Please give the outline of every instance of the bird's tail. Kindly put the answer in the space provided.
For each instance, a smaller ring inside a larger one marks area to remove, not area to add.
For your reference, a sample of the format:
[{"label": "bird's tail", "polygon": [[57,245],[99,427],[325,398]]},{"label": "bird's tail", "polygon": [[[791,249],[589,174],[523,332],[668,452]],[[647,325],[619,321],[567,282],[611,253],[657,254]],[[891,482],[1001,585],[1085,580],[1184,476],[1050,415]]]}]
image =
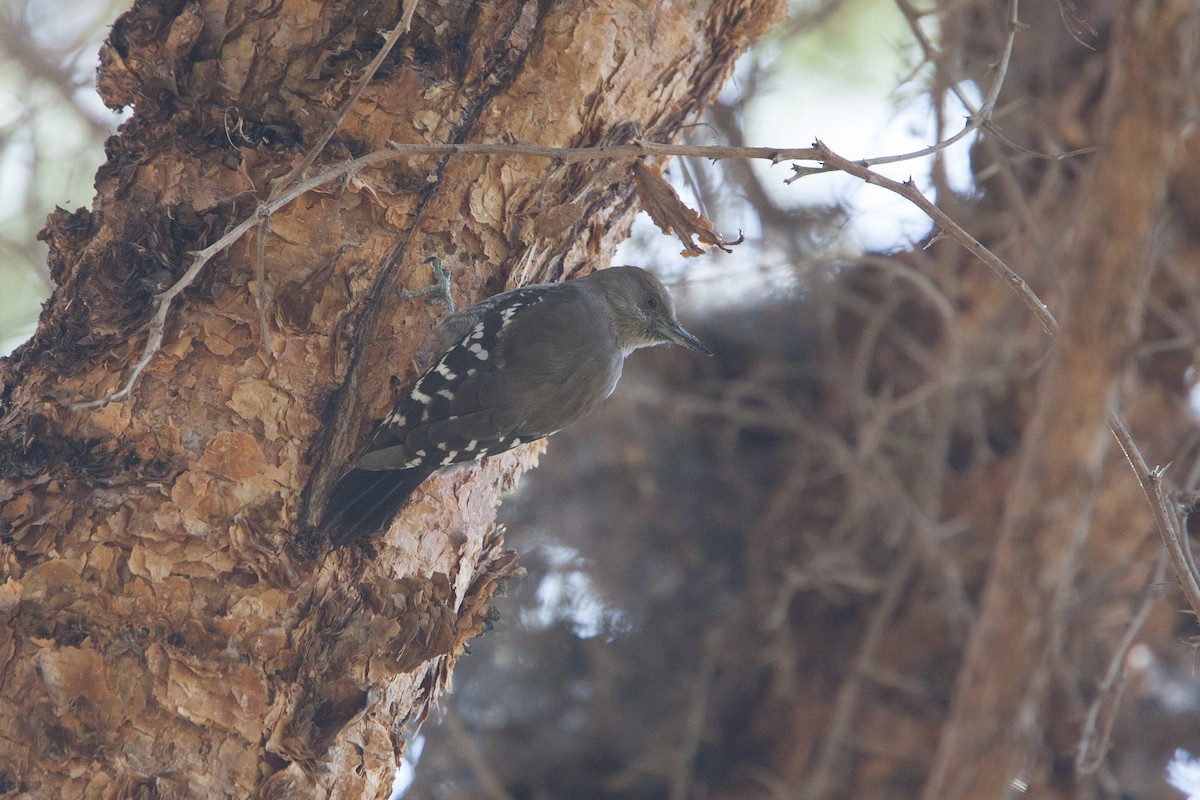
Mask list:
[{"label": "bird's tail", "polygon": [[320,527],[321,534],[328,539],[334,547],[339,547],[357,539],[375,534],[389,522],[413,492],[435,469],[415,467],[402,470],[370,470],[352,469],[337,481],[330,495]]}]

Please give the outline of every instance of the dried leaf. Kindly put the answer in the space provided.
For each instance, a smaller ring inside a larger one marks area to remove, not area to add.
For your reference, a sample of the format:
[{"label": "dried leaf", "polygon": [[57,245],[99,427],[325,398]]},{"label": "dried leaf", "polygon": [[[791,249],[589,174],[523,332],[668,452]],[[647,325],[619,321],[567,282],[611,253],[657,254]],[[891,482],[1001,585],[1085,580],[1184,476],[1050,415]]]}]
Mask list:
[{"label": "dried leaf", "polygon": [[658,172],[649,168],[643,162],[637,162],[633,168],[636,187],[644,209],[664,234],[674,234],[684,243],[684,249],[680,254],[686,257],[702,256],[706,251],[693,242],[693,236],[702,244],[718,247],[726,252],[731,252],[728,245],[739,244],[742,238],[735,242],[727,242],[713,230],[711,221],[684,204],[674,189]]}]

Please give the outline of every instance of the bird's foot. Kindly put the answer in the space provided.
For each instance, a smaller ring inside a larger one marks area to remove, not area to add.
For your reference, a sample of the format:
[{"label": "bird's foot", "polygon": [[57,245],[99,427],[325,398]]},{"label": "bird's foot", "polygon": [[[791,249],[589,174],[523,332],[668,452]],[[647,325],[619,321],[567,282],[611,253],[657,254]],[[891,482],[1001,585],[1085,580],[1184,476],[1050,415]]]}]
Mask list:
[{"label": "bird's foot", "polygon": [[412,290],[397,290],[398,296],[402,299],[413,299],[433,295],[434,302],[440,302],[445,304],[451,313],[456,311],[451,292],[451,271],[447,268],[443,267],[441,259],[435,256],[430,256],[425,262],[431,265],[435,283],[420,289]]}]

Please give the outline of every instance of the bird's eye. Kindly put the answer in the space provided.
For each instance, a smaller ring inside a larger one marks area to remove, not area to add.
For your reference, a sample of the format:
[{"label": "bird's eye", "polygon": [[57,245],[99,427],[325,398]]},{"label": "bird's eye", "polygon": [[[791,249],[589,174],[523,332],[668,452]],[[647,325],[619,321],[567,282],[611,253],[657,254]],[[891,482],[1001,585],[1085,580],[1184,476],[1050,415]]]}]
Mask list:
[{"label": "bird's eye", "polygon": [[652,311],[658,308],[659,302],[658,298],[654,296],[647,296],[643,302],[643,308],[648,311]]}]

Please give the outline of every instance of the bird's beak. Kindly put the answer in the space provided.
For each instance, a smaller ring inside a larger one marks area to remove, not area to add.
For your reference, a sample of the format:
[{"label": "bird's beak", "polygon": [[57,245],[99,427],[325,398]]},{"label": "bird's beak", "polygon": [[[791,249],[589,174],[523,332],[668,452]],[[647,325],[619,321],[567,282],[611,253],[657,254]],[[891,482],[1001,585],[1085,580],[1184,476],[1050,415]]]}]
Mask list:
[{"label": "bird's beak", "polygon": [[680,325],[677,321],[672,320],[663,324],[661,332],[665,340],[679,345],[711,356],[712,352],[699,340]]}]

